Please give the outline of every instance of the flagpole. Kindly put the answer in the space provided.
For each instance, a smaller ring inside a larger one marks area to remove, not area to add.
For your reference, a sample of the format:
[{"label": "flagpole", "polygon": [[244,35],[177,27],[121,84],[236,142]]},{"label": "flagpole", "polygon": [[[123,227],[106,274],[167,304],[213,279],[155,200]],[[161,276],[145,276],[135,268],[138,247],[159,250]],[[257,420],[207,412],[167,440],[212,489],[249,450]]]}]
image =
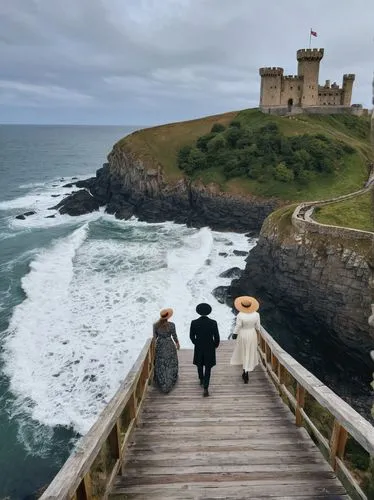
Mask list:
[{"label": "flagpole", "polygon": [[310,28],[309,43],[309,50],[311,47],[311,38],[312,28]]}]

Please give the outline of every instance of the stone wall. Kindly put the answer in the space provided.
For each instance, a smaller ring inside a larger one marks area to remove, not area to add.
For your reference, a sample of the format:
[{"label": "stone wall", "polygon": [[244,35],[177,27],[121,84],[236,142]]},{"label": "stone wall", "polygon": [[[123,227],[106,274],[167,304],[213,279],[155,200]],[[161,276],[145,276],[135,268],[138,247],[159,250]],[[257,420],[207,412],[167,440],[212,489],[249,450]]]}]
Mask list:
[{"label": "stone wall", "polygon": [[303,108],[298,106],[292,106],[291,110],[286,106],[266,106],[260,105],[260,109],[263,113],[281,116],[290,115],[295,115],[304,113],[309,114],[321,114],[325,115],[338,114],[351,114],[356,116],[360,116],[367,115],[368,111],[369,110],[358,107],[332,106],[325,105],[323,106],[312,106]]}]

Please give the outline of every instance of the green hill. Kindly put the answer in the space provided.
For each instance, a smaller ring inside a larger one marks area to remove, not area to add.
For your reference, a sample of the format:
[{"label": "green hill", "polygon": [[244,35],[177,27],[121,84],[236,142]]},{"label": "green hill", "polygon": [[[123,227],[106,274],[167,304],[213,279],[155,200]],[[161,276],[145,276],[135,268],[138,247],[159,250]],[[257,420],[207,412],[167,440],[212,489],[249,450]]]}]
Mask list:
[{"label": "green hill", "polygon": [[[224,191],[240,194],[249,194],[265,197],[274,197],[287,201],[324,199],[334,196],[348,193],[361,188],[367,177],[367,164],[371,162],[370,131],[370,121],[368,117],[357,117],[349,115],[298,115],[290,117],[280,117],[264,114],[255,108],[145,129],[134,133],[120,141],[116,146],[132,153],[150,167],[161,165],[168,180],[172,182],[184,175],[189,175],[206,183],[215,182]],[[307,175],[301,175],[296,159],[300,162],[304,157],[306,171],[313,164],[315,169]],[[180,156],[180,150],[189,151],[188,145],[193,148],[193,154],[186,164]],[[255,176],[252,155],[246,161],[244,153],[252,154],[257,155]],[[235,135],[239,134],[233,128],[240,129],[245,132],[240,141],[235,143]],[[225,129],[215,126],[216,133],[210,134],[214,124],[224,125]],[[298,147],[304,150],[301,155]]]}]

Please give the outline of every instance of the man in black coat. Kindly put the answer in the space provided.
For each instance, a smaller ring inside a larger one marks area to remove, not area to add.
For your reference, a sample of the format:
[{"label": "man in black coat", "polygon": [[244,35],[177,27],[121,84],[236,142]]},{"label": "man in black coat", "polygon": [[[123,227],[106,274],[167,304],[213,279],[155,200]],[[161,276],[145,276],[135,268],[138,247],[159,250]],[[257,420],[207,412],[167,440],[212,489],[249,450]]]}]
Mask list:
[{"label": "man in black coat", "polygon": [[197,367],[200,383],[204,388],[204,397],[209,396],[208,388],[209,386],[211,372],[211,368],[216,365],[216,355],[215,350],[219,345],[220,339],[217,322],[207,317],[211,313],[212,309],[210,305],[205,303],[201,303],[196,307],[196,311],[201,317],[191,322],[190,331],[190,338],[195,347],[194,348],[194,355],[193,362]]}]

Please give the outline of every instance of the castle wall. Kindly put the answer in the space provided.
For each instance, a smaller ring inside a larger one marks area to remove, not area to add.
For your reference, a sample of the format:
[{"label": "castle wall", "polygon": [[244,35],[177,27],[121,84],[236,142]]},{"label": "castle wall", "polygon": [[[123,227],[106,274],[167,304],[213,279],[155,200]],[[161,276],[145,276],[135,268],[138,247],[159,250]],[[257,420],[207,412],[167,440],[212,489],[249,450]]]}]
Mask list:
[{"label": "castle wall", "polygon": [[318,94],[318,105],[322,106],[327,105],[329,106],[334,105],[339,106],[343,104],[343,90],[339,88],[326,88],[320,86]]},{"label": "castle wall", "polygon": [[303,83],[303,79],[297,76],[287,76],[283,77],[282,84],[282,89],[281,93],[280,102],[281,106],[287,106],[288,108],[290,98],[292,101],[292,106],[300,106],[301,104],[302,89]]},{"label": "castle wall", "polygon": [[350,114],[358,116],[362,116],[363,112],[362,108],[356,109],[352,107],[348,106],[338,105],[332,105],[330,106],[326,105],[321,106],[316,106],[305,108],[304,112],[308,114]]}]

